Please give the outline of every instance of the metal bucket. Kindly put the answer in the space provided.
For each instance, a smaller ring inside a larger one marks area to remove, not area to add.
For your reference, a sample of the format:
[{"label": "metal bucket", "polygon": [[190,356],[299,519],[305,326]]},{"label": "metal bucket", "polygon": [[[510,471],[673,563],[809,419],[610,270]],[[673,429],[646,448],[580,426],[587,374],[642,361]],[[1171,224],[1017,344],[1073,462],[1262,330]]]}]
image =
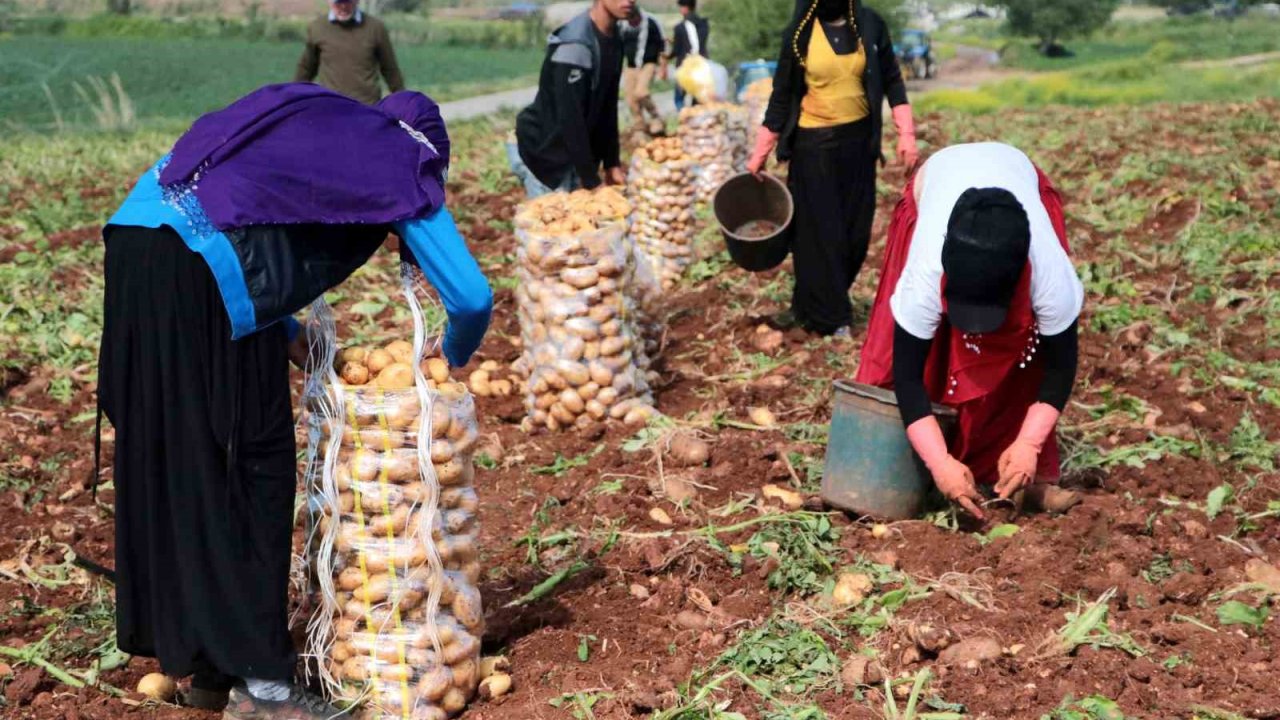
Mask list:
[{"label": "metal bucket", "polygon": [[[794,206],[790,192],[784,182],[764,172],[759,180],[749,173],[742,173],[728,179],[717,189],[712,202],[713,210],[731,257],[738,266],[748,271],[759,272],[773,269],[783,262],[790,251]],[[735,232],[751,221],[769,221],[779,228],[769,236],[754,238],[740,236]]]},{"label": "metal bucket", "polygon": [[[831,424],[821,491],[822,500],[834,507],[883,520],[900,520],[918,517],[933,486],[932,476],[912,448],[905,433],[893,391],[853,382],[836,381]],[[953,409],[935,404],[933,410],[941,425],[945,436],[950,437],[955,425],[956,414]]]}]

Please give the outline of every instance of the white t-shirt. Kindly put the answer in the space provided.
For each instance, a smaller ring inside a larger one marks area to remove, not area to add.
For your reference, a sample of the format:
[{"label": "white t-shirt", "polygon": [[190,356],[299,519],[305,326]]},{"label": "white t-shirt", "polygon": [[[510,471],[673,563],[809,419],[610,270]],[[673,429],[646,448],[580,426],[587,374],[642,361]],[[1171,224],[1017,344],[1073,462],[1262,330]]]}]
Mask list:
[{"label": "white t-shirt", "polygon": [[990,142],[950,146],[933,155],[918,173],[918,217],[905,267],[889,303],[895,320],[905,330],[919,339],[933,339],[943,315],[941,283],[943,277],[942,250],[948,223],[957,199],[968,189],[997,187],[1010,191],[1027,211],[1031,234],[1029,260],[1032,267],[1031,287],[1032,305],[1041,335],[1052,336],[1063,332],[1080,316],[1085,290],[1066,252],[1062,247],[1040,195],[1038,174],[1034,165],[1023,152],[1006,144]]}]

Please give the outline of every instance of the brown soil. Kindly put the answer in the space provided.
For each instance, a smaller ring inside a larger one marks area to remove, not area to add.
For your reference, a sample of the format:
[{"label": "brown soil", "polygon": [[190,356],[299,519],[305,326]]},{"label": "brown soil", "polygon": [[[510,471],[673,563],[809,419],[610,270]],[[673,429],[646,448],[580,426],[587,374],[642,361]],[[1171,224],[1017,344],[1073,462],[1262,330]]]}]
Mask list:
[{"label": "brown soil", "polygon": [[[1280,559],[1280,529],[1274,521],[1237,542],[1219,540],[1235,531],[1227,512],[1211,521],[1200,511],[1160,500],[1202,500],[1225,479],[1243,485],[1238,472],[1215,459],[1173,456],[1140,467],[1066,479],[1085,499],[1065,517],[999,517],[1020,524],[1019,534],[984,544],[969,532],[950,533],[924,521],[896,523],[878,540],[863,522],[836,515],[843,562],[862,554],[896,565],[923,584],[950,574],[952,589],[906,605],[874,642],[894,676],[930,665],[939,676],[930,691],[979,718],[1037,718],[1068,696],[1107,695],[1139,718],[1187,717],[1195,705],[1215,706],[1253,718],[1280,717],[1278,641],[1280,625],[1272,619],[1258,632],[1218,626],[1213,598],[1244,580],[1243,565],[1251,556]],[[786,602],[764,582],[770,568],[749,561],[738,571],[706,543],[658,534],[742,521],[757,511],[716,518],[709,511],[793,475],[788,452],[821,458],[821,447],[789,440],[783,433],[726,428],[713,435],[708,467],[674,471],[649,452],[627,453],[619,448],[634,430],[611,425],[580,434],[520,433],[521,402],[510,398],[478,401],[485,428],[502,444],[504,458],[497,469],[479,473],[488,616],[485,650],[510,656],[516,689],[502,700],[474,705],[463,717],[481,720],[571,717],[548,703],[568,692],[602,692],[592,712],[596,718],[642,717],[673,702],[680,684]],[[750,355],[756,325],[781,306],[767,298],[790,284],[785,268],[734,283],[720,276],[671,297],[670,326],[661,363],[660,410],[672,417],[719,413],[744,422],[746,407],[767,405],[785,422],[827,423],[830,379],[851,374],[860,342],[825,344],[791,332],[772,356],[790,361],[762,377],[739,378],[733,350]],[[91,424],[69,421],[92,404],[86,391],[67,407],[45,397],[39,368],[5,376],[0,431],[4,474],[46,491],[12,490],[0,496],[0,556],[38,569],[62,562],[61,548],[48,539],[56,522],[72,525],[79,553],[112,564],[111,491],[95,507],[84,487],[92,459]],[[1105,385],[1144,400],[1160,414],[1113,429],[1104,445],[1142,441],[1154,433],[1225,445],[1246,409],[1264,429],[1280,427],[1280,413],[1242,392],[1217,385],[1190,398],[1169,357],[1148,357],[1150,327],[1135,326],[1113,334],[1084,334],[1079,399],[1090,404]],[[6,686],[2,716],[46,720],[125,717],[196,718],[214,716],[69,688],[22,666]],[[550,506],[546,531],[613,525],[625,533],[607,553],[597,544],[583,548],[592,566],[531,606],[503,609],[569,560],[547,552],[535,568],[517,539],[528,533],[536,513]],[[33,608],[81,608],[103,584],[71,570],[70,583],[53,589],[0,580],[0,634],[14,647],[40,640],[54,619]],[[1205,317],[1226,349],[1248,356],[1253,326],[1228,322],[1233,309],[1197,301],[1169,282],[1168,267],[1125,261],[1143,302],[1168,307],[1171,315]],[[1083,648],[1071,655],[1037,651],[1067,613],[1111,588],[1118,590],[1110,609],[1112,630],[1130,634],[1150,655],[1137,659],[1113,648]],[[508,227],[519,193],[479,193],[475,176],[460,172],[449,192],[468,201],[457,217],[477,253],[498,258],[515,253]],[[906,628],[913,620],[943,626],[962,639],[992,637],[1004,648],[1025,647],[972,670],[903,655]],[[1199,199],[1159,204],[1167,189],[1140,185],[1130,191],[1152,201],[1153,213],[1127,232],[1151,242],[1170,242],[1195,220]],[[1094,174],[1114,171],[1126,158],[1091,142],[1084,156],[1068,146],[1043,162],[1071,199]],[[1177,148],[1218,119],[1216,109],[1148,110],[1153,124],[1184,127],[1143,140]],[[500,290],[494,326],[478,358],[508,363],[518,355],[512,293]],[[848,689],[828,688],[810,695],[833,718],[876,718],[880,699],[857,703]],[[887,170],[875,235],[879,239],[904,178],[892,167]],[[103,674],[106,682],[127,690],[156,664],[136,658],[126,668]],[[1071,218],[1070,227],[1080,263],[1098,261],[1092,229]],[[603,444],[603,450],[561,477],[530,474],[530,468],[589,453]],[[855,293],[863,315],[874,289],[881,247],[878,241]],[[696,482],[694,497],[678,506],[662,493],[662,474]],[[743,687],[729,683],[720,697],[751,718],[760,711]],[[935,148],[963,138],[944,138],[938,119],[925,117],[920,132]],[[962,601],[961,581],[971,594],[990,595],[994,608],[980,609]],[[1276,473],[1258,473],[1259,496],[1277,497]],[[1173,572],[1164,577],[1142,574],[1161,555],[1170,558]],[[1063,128],[1086,124],[1091,111],[1063,111]],[[667,511],[674,526],[659,525],[649,514],[655,506]],[[1246,192],[1275,204],[1275,189],[1255,187]],[[606,480],[621,482],[619,493],[592,492]],[[1200,180],[1189,170],[1187,180],[1168,180],[1183,191]],[[1258,361],[1276,362],[1275,350],[1251,350]],[[746,541],[749,531],[719,538],[727,545]],[[111,443],[105,443],[104,479],[110,480]],[[1088,414],[1073,406],[1068,419],[1087,423]],[[578,659],[584,637],[591,653],[586,663]],[[499,260],[491,275],[511,275]],[[73,234],[78,242],[94,242],[88,232]],[[713,612],[693,600],[706,594]]]}]

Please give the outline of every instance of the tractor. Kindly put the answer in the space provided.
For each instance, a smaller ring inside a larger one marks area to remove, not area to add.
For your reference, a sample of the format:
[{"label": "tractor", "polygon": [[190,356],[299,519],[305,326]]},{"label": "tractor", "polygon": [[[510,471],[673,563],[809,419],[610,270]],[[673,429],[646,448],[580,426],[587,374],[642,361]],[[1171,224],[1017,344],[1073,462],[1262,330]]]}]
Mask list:
[{"label": "tractor", "polygon": [[903,71],[909,79],[931,79],[937,76],[938,67],[933,54],[931,39],[927,33],[921,30],[908,29],[903,31],[895,45],[895,51],[900,65]]}]

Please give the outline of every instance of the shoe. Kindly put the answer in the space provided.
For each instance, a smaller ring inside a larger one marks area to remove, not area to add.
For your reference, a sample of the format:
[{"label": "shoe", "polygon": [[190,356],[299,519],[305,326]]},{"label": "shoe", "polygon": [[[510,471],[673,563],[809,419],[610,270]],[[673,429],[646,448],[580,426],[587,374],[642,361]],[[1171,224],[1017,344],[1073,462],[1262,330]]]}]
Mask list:
[{"label": "shoe", "polygon": [[269,701],[253,697],[244,686],[237,686],[231,690],[226,708],[222,716],[223,720],[328,720],[347,716],[347,712],[330,704],[318,696],[296,685],[291,690],[289,697],[280,701]]},{"label": "shoe", "polygon": [[1063,489],[1055,485],[1042,483],[1029,486],[1023,492],[1022,508],[1026,510],[1043,512],[1051,514],[1063,514],[1082,501],[1082,496],[1077,492]]},{"label": "shoe", "polygon": [[767,320],[767,324],[778,330],[789,330],[801,325],[801,321],[793,311],[788,309],[770,316]]},{"label": "shoe", "polygon": [[839,340],[848,340],[852,339],[852,332],[851,327],[846,325],[835,330],[830,337]]}]

